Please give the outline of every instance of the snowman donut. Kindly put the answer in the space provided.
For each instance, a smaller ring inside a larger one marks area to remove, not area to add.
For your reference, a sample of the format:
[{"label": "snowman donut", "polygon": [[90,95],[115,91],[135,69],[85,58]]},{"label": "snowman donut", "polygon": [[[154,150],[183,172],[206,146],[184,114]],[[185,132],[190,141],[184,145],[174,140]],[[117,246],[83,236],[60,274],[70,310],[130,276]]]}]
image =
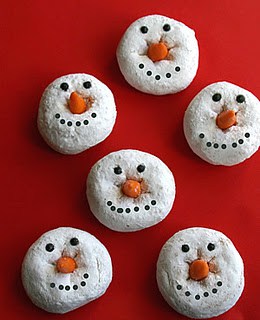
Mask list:
[{"label": "snowman donut", "polygon": [[185,112],[184,121],[184,130],[185,136],[189,145],[193,151],[195,153],[204,160],[212,164],[219,165],[231,166],[242,162],[253,155],[258,150],[260,143],[260,107],[259,100],[250,92],[236,85],[226,82],[218,82],[205,87],[192,101]]},{"label": "snowman donut", "polygon": [[196,74],[198,67],[198,60],[199,54],[198,45],[194,31],[182,23],[173,19],[160,15],[150,15],[141,18],[132,23],[126,31],[119,44],[117,50],[117,57],[120,69],[127,82],[135,88],[143,92],[158,95],[172,94],[180,91],[186,88],[192,81]]},{"label": "snowman donut", "polygon": [[90,171],[87,181],[87,196],[90,208],[93,213],[100,222],[112,230],[125,232],[140,230],[155,225],[165,218],[171,210],[175,196],[175,184],[173,175],[167,166],[158,158],[150,154],[136,150],[121,150],[109,154],[97,162]]},{"label": "snowman donut", "polygon": [[116,119],[116,108],[113,95],[109,88],[104,84],[93,76],[81,73],[83,74],[71,74],[58,78],[46,88],[41,99],[38,114],[38,127],[41,134],[45,141],[55,150],[64,154],[77,154],[101,142],[111,133]]},{"label": "snowman donut", "polygon": [[210,229],[196,227],[183,230],[178,232],[167,241],[161,250],[157,264],[157,281],[159,289],[164,298],[173,309],[187,317],[199,319],[209,318],[217,316],[227,311],[234,306],[242,293],[244,286],[244,279],[243,262],[239,254],[231,241],[223,233]]},{"label": "snowman donut", "polygon": [[27,294],[34,304],[47,311],[53,313],[65,313],[84,305],[104,294],[112,279],[112,266],[110,256],[104,245],[89,233],[74,228],[62,227],[45,233],[30,247],[24,259],[22,267],[22,281]]}]

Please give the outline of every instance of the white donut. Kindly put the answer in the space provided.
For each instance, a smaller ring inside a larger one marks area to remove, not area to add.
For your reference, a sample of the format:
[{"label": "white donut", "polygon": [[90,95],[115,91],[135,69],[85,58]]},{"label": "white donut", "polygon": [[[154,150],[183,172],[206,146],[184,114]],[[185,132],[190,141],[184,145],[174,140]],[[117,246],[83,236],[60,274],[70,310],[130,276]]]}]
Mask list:
[{"label": "white donut", "polygon": [[45,141],[55,150],[64,154],[77,154],[97,144],[105,139],[112,132],[116,117],[116,109],[113,94],[107,86],[93,76],[86,74],[70,74],[58,78],[47,87],[42,96],[38,113],[38,127],[41,134]]},{"label": "white donut", "polygon": [[143,92],[158,95],[172,94],[180,91],[186,88],[192,81],[196,74],[198,67],[198,60],[199,54],[198,45],[194,31],[182,23],[170,18],[160,15],[150,15],[141,18],[132,23],[126,31],[119,44],[117,50],[117,57],[120,69],[127,82],[135,88]]},{"label": "white donut", "polygon": [[259,100],[250,92],[233,84],[226,82],[217,82],[206,87],[197,94],[188,107],[185,113],[184,120],[184,131],[187,141],[193,152],[206,161],[212,164],[230,166],[240,163],[251,156],[258,150],[260,143],[260,107]]},{"label": "white donut", "polygon": [[90,171],[87,181],[87,196],[90,208],[93,213],[100,222],[112,230],[125,232],[140,230],[149,227],[158,223],[165,218],[172,208],[175,196],[175,184],[173,175],[169,169],[159,158],[147,153],[135,150],[121,150],[109,154],[97,162]]},{"label": "white donut", "polygon": [[242,259],[231,241],[222,233],[211,229],[201,228],[190,228],[178,232],[167,241],[161,250],[157,264],[157,281],[159,289],[164,298],[173,309],[182,314],[188,317],[197,319],[204,318],[210,318],[221,314],[233,307],[239,298],[244,288],[244,269]]},{"label": "white donut", "polygon": [[77,229],[66,227],[62,227],[45,233],[30,247],[24,259],[22,267],[22,281],[27,294],[34,304],[47,311],[53,313],[65,313],[84,305],[104,294],[112,279],[112,267],[110,255],[102,243],[89,233]]}]

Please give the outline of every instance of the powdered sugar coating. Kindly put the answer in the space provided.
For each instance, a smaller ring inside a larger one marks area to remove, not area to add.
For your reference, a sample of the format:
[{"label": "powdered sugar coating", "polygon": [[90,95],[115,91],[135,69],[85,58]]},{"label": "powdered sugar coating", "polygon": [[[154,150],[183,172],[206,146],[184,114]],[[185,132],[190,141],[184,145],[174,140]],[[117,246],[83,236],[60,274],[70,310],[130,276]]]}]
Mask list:
[{"label": "powdered sugar coating", "polygon": [[[113,95],[109,88],[103,83],[91,75],[83,74],[71,74],[60,77],[53,82],[47,87],[42,96],[38,113],[38,127],[41,134],[45,141],[55,150],[64,154],[77,154],[103,141],[112,131],[116,117],[116,109]],[[90,109],[81,114],[73,114],[68,107],[68,101],[72,92],[76,92],[85,99],[91,99],[93,102]],[[64,91],[60,87],[62,83],[68,84],[68,90]],[[90,82],[91,88],[84,88],[84,82]]]},{"label": "powdered sugar coating", "polygon": [[[254,154],[258,150],[260,143],[260,107],[259,100],[250,92],[236,85],[226,82],[218,82],[210,85],[201,90],[190,103],[185,113],[184,120],[184,130],[185,136],[189,145],[193,151],[195,153],[204,160],[212,164],[230,166],[242,162]],[[216,123],[216,118],[223,109],[228,110],[234,110],[236,114],[237,124],[225,130],[220,129]],[[212,98],[215,93],[221,94],[221,99],[218,101],[213,101]],[[245,101],[239,103],[236,98],[240,95],[244,95]]]},{"label": "powdered sugar coating", "polygon": [[[234,306],[242,293],[244,286],[244,269],[242,259],[231,241],[223,233],[210,229],[197,227],[183,230],[178,232],[167,241],[163,247],[160,253],[157,264],[157,282],[161,293],[170,306],[178,312],[191,318],[209,318],[220,315]],[[202,259],[211,264],[211,270],[208,275],[204,280],[198,281],[194,280],[189,277],[189,264],[198,259]],[[186,253],[182,249],[182,245],[188,245],[189,249]],[[214,249],[210,248],[209,244],[214,245]]]},{"label": "powdered sugar coating", "polygon": [[[104,294],[112,279],[112,268],[111,259],[108,252],[102,243],[92,235],[84,231],[73,228],[64,227],[45,232],[29,249],[24,259],[22,267],[22,279],[24,287],[28,295],[34,304],[47,311],[53,313],[65,313],[84,305]],[[69,256],[75,259],[78,268],[72,273],[58,273],[56,266],[56,262],[62,256]],[[46,251],[46,245],[51,244],[55,247],[51,252]],[[77,245],[71,245],[70,240],[77,238],[79,242]]]},{"label": "powdered sugar coating", "polygon": [[[192,81],[196,74],[198,67],[198,45],[194,31],[182,23],[173,19],[160,15],[150,15],[141,18],[132,23],[126,31],[119,44],[117,50],[117,57],[120,69],[127,82],[138,90],[155,95],[160,95],[176,93],[186,88]],[[147,56],[147,51],[150,44],[164,42],[169,50],[168,58],[160,61],[154,62]],[[146,27],[148,31],[145,33],[140,32],[142,27]],[[169,25],[170,29],[166,31],[164,25]]]},{"label": "powdered sugar coating", "polygon": [[[140,230],[149,227],[158,223],[166,217],[172,208],[175,196],[175,184],[173,175],[167,166],[158,158],[150,154],[136,150],[121,150],[109,154],[97,162],[90,171],[87,181],[87,196],[90,208],[93,213],[100,222],[112,230],[125,232]],[[122,185],[128,179],[133,179],[141,182],[144,188],[140,196],[136,198],[132,198],[127,196],[122,193]],[[120,174],[115,174],[114,169],[119,166],[123,172]],[[140,165],[145,166],[145,170],[141,173],[136,169]]]}]

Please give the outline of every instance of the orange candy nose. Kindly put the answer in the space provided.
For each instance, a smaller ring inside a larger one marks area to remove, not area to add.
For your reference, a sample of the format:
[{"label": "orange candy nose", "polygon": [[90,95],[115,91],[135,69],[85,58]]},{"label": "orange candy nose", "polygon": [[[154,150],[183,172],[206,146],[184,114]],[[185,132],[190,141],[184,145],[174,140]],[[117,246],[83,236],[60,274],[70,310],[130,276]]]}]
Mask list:
[{"label": "orange candy nose", "polygon": [[87,110],[87,106],[85,100],[75,92],[72,92],[70,96],[69,103],[69,107],[70,111],[74,114],[80,114],[86,111]]},{"label": "orange candy nose", "polygon": [[76,261],[73,258],[64,256],[59,258],[56,263],[56,267],[58,271],[58,272],[65,273],[72,273],[77,267]]},{"label": "orange candy nose", "polygon": [[126,180],[122,187],[122,192],[127,196],[133,198],[137,198],[141,193],[141,186],[140,182],[139,182],[135,180]]},{"label": "orange candy nose", "polygon": [[163,42],[158,42],[160,43],[155,43],[150,45],[147,52],[148,57],[154,62],[162,60],[166,58],[168,54],[168,50],[166,46]]},{"label": "orange candy nose", "polygon": [[236,118],[235,111],[231,110],[225,110],[227,111],[223,111],[219,114],[218,115],[216,119],[216,123],[219,128],[223,130],[227,129],[236,124]]},{"label": "orange candy nose", "polygon": [[202,280],[208,276],[209,270],[209,266],[207,262],[199,259],[194,261],[190,264],[189,271],[189,275],[191,279],[198,281]]}]

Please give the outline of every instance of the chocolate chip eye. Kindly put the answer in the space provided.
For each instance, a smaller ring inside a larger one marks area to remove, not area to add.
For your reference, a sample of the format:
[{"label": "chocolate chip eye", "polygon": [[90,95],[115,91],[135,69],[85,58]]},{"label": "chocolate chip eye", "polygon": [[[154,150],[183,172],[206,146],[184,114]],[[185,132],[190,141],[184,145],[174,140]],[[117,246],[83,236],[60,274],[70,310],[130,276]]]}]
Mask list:
[{"label": "chocolate chip eye", "polygon": [[70,244],[73,246],[75,246],[79,244],[79,242],[78,238],[73,238],[70,240]]},{"label": "chocolate chip eye", "polygon": [[54,245],[52,243],[48,243],[45,247],[46,251],[51,252],[54,250]]},{"label": "chocolate chip eye", "polygon": [[171,28],[169,24],[166,24],[163,26],[163,30],[167,32],[170,31]]},{"label": "chocolate chip eye", "polygon": [[114,168],[114,173],[118,175],[122,173],[122,170],[120,166],[118,166]]},{"label": "chocolate chip eye", "polygon": [[182,251],[184,252],[188,252],[190,249],[188,245],[187,244],[183,244],[185,245],[182,245]]},{"label": "chocolate chip eye", "polygon": [[236,97],[236,101],[239,103],[243,103],[245,101],[245,97],[243,95],[239,95]]},{"label": "chocolate chip eye", "polygon": [[207,248],[209,251],[213,251],[215,249],[215,245],[211,243],[209,243],[207,247]]},{"label": "chocolate chip eye", "polygon": [[65,82],[61,84],[60,87],[63,91],[67,91],[69,87],[68,83]]},{"label": "chocolate chip eye", "polygon": [[89,89],[91,86],[91,82],[89,81],[87,81],[83,83],[84,88]]},{"label": "chocolate chip eye", "polygon": [[140,29],[140,31],[144,34],[146,34],[148,32],[148,28],[146,26],[142,26]]},{"label": "chocolate chip eye", "polygon": [[213,95],[212,98],[213,101],[216,102],[220,101],[222,97],[221,94],[217,93]]},{"label": "chocolate chip eye", "polygon": [[141,173],[145,171],[145,165],[141,164],[139,166],[138,164],[137,170],[140,174]]}]

